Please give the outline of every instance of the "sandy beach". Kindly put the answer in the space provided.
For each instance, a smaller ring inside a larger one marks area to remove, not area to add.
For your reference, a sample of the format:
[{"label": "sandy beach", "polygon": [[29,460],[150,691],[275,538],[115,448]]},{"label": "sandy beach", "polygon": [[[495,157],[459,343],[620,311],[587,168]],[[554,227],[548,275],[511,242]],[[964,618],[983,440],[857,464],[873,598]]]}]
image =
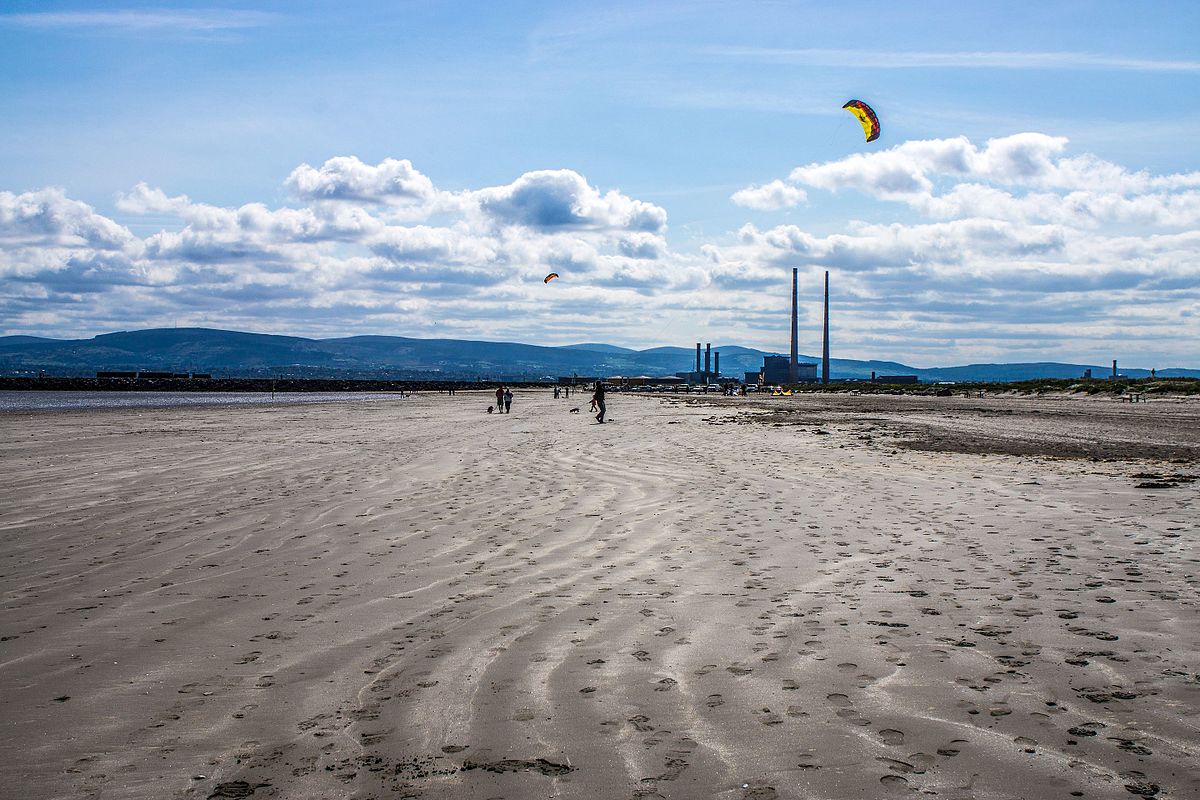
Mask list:
[{"label": "sandy beach", "polygon": [[958,799],[1200,797],[1200,403],[1161,398],[1131,406],[1105,398],[952,398],[828,395],[739,399],[609,395],[612,424],[595,425],[582,395],[555,402],[548,392],[518,392],[511,416],[485,415],[486,393],[355,404],[0,414],[0,692],[3,698],[0,796],[28,798],[857,798],[923,796]]}]

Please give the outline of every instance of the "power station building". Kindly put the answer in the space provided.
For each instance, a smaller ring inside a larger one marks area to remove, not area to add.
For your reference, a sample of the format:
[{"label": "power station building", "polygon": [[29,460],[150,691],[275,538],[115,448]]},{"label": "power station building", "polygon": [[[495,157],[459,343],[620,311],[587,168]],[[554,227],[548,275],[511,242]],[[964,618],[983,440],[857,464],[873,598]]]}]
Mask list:
[{"label": "power station building", "polygon": [[781,356],[765,356],[762,374],[762,383],[769,385],[779,385],[802,382],[817,382],[817,365],[814,363],[796,362],[794,371],[789,357]]},{"label": "power station building", "polygon": [[[802,363],[798,361],[798,269],[793,267],[791,326],[791,347],[789,356],[765,356],[761,372],[744,372],[745,384],[784,385],[800,383],[829,382],[829,272],[825,272],[824,311],[821,373],[818,379],[817,363]],[[696,342],[694,371],[676,373],[677,377],[692,385],[710,385],[716,383],[736,383],[736,378],[720,379],[719,352],[713,352],[710,344],[705,345],[702,352],[701,342]]]},{"label": "power station building", "polygon": [[719,359],[719,351],[712,351],[710,343],[706,344],[703,351],[703,369],[701,365],[701,343],[697,341],[695,355],[695,370],[688,372],[676,372],[676,377],[683,379],[688,385],[705,385],[719,383],[720,370]]},{"label": "power station building", "polygon": [[[767,385],[782,385],[806,382],[817,382],[817,365],[813,363],[802,363],[798,361],[798,269],[793,267],[790,356],[765,356],[761,376],[761,382]],[[829,324],[828,320],[829,274],[826,270],[825,278],[823,337],[821,383],[829,382]],[[746,383],[752,383],[751,377],[758,378],[752,373],[746,373]]]}]

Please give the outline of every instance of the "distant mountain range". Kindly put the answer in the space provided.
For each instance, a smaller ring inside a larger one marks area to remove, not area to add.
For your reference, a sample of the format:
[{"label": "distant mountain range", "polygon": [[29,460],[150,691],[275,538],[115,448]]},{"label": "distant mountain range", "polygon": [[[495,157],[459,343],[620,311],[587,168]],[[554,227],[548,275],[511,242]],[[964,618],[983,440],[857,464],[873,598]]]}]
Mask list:
[{"label": "distant mountain range", "polygon": [[[581,376],[641,375],[666,376],[694,368],[694,349],[664,346],[641,351],[599,343],[549,347],[515,343],[377,336],[318,339],[196,328],[174,328],[119,332],[76,341],[26,336],[0,336],[0,375],[36,374],[90,376],[98,370],[143,370],[210,373],[215,377],[323,377],[340,378],[533,380],[575,374]],[[870,378],[872,371],[880,375],[916,375],[923,381],[1011,381],[1041,378],[1076,378],[1089,368],[1097,378],[1110,374],[1111,367],[1055,363],[986,364],[920,369],[895,362],[831,359],[832,378]],[[737,346],[719,346],[721,373],[738,377],[760,370],[766,352]],[[1167,369],[1156,372],[1161,377],[1200,377],[1200,369]],[[1121,370],[1130,377],[1149,377],[1148,370]],[[802,354],[801,361],[820,363],[818,358]]]}]

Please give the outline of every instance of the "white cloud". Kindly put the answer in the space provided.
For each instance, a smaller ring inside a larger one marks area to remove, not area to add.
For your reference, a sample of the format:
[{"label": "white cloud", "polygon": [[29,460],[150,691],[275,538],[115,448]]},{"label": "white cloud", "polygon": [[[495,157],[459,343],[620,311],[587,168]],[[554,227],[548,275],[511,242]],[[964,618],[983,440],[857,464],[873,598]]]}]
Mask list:
[{"label": "white cloud", "polygon": [[951,139],[909,141],[891,148],[871,153],[861,153],[836,161],[798,167],[789,174],[790,182],[831,191],[850,189],[893,200],[932,193],[936,177],[976,178],[1008,185],[1053,185],[1061,182],[1054,158],[1065,149],[1067,139],[1037,133],[1023,133],[988,141],[984,149],[977,148],[965,136]]},{"label": "white cloud", "polygon": [[776,210],[801,204],[807,199],[807,193],[799,187],[787,184],[777,179],[765,185],[748,187],[735,192],[731,198],[734,203],[743,206],[763,210]]},{"label": "white cloud", "polygon": [[471,195],[482,212],[500,224],[519,225],[538,230],[564,230],[568,229],[619,230],[659,233],[665,230],[667,215],[665,210],[656,205],[630,198],[615,190],[602,194],[575,171],[563,169],[527,172],[511,184],[479,190]]},{"label": "white cloud", "polygon": [[[1002,358],[1005,346],[1042,358],[1064,358],[1060,348],[1112,347],[1125,319],[1138,318],[1140,338],[1194,366],[1194,340],[1200,333],[1200,189],[1197,173],[1152,176],[1085,154],[1072,154],[1063,138],[1028,132],[976,145],[965,138],[907,142],[888,149],[796,168],[789,177],[737,192],[734,202],[764,211],[804,202],[816,208],[828,191],[854,192],[872,219],[889,219],[888,207],[902,211],[891,223],[852,221],[831,232],[796,224],[742,228],[702,240],[695,252],[677,252],[666,241],[666,210],[613,189],[600,190],[574,170],[531,171],[504,185],[443,192],[407,161],[388,159],[372,166],[350,157],[328,159],[319,169],[301,165],[287,179],[296,201],[278,209],[259,202],[221,208],[141,183],[116,199],[123,213],[172,216],[181,226],[142,237],[57,189],[0,196],[0,332],[59,333],[138,327],[177,317],[188,323],[310,334],[362,331],[554,342],[593,337],[624,344],[659,344],[699,327],[768,349],[785,345],[789,269],[800,268],[802,296],[818,297],[822,271],[833,271],[836,339],[842,354],[946,362]],[[548,289],[541,280],[550,270],[563,276]]]},{"label": "white cloud", "polygon": [[797,167],[788,176],[792,183],[833,191],[853,190],[892,200],[932,193],[936,179],[977,180],[1004,186],[1032,189],[1073,190],[1120,193],[1138,193],[1200,188],[1200,171],[1155,177],[1143,172],[1134,172],[1091,155],[1062,157],[1068,142],[1067,138],[1027,132],[989,140],[981,149],[964,137],[932,140],[914,140],[877,152],[855,154],[840,160]]},{"label": "white cloud", "polygon": [[126,228],[95,212],[89,205],[68,198],[60,188],[48,188],[22,194],[0,191],[0,240],[6,247],[18,245],[87,248],[102,250],[122,250],[136,243],[136,239]]},{"label": "white cloud", "polygon": [[498,254],[494,243],[480,237],[476,237],[462,231],[446,228],[435,228],[421,225],[412,227],[394,226],[388,227],[370,239],[368,243],[372,251],[394,263],[406,264],[421,263],[435,263],[443,265],[464,265],[481,266],[496,262]]},{"label": "white cloud", "polygon": [[144,182],[138,182],[128,194],[118,194],[116,202],[117,208],[128,213],[139,214],[169,214],[178,216],[192,204],[186,194],[170,198],[161,188],[151,187]]},{"label": "white cloud", "polygon": [[192,203],[176,210],[187,223],[181,231],[163,231],[146,238],[146,257],[151,260],[191,260],[202,263],[241,262],[255,259],[274,262],[303,258],[304,246],[322,245],[335,242],[356,242],[383,229],[380,221],[359,209],[299,208],[271,209],[260,203],[250,203],[235,209],[224,208]]},{"label": "white cloud", "polygon": [[633,232],[621,236],[617,241],[617,248],[620,254],[630,258],[654,260],[664,258],[668,253],[668,248],[665,239],[660,235],[642,232]]},{"label": "white cloud", "polygon": [[786,179],[742,189],[731,198],[738,204],[766,210],[794,205],[793,197],[805,197],[804,187],[834,192],[857,192],[882,201],[901,202],[934,219],[979,217],[1037,224],[1049,223],[1091,228],[1108,224],[1189,227],[1200,224],[1200,172],[1159,175],[1131,171],[1091,155],[1065,156],[1067,139],[1038,133],[1022,133],[990,140],[981,148],[964,138],[910,141],[887,149],[794,168]]},{"label": "white cloud", "polygon": [[435,194],[432,181],[414,168],[409,160],[386,159],[374,166],[366,164],[354,156],[329,158],[319,169],[303,164],[295,169],[284,182],[298,198],[305,200],[339,200],[363,202],[421,202],[429,199]]}]

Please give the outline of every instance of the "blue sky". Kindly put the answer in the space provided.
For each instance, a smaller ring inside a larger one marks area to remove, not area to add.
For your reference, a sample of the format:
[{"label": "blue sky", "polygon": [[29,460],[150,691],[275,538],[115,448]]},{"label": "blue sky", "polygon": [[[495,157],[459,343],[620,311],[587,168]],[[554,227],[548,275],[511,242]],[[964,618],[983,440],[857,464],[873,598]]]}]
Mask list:
[{"label": "blue sky", "polygon": [[[1140,366],[1200,366],[1200,213],[1196,97],[1200,97],[1200,8],[1191,3],[893,3],[875,3],[475,3],[5,4],[0,23],[0,332],[86,337],[113,329],[189,324],[321,336],[381,333],[565,343],[592,339],[639,347],[707,340],[786,350],[789,270],[801,269],[811,353],[815,348],[820,273],[832,271],[836,355],[899,359],[922,366],[992,360],[1072,360]],[[869,146],[842,103],[855,96],[874,105],[884,134]],[[551,268],[564,277],[547,288],[539,279]]]}]

